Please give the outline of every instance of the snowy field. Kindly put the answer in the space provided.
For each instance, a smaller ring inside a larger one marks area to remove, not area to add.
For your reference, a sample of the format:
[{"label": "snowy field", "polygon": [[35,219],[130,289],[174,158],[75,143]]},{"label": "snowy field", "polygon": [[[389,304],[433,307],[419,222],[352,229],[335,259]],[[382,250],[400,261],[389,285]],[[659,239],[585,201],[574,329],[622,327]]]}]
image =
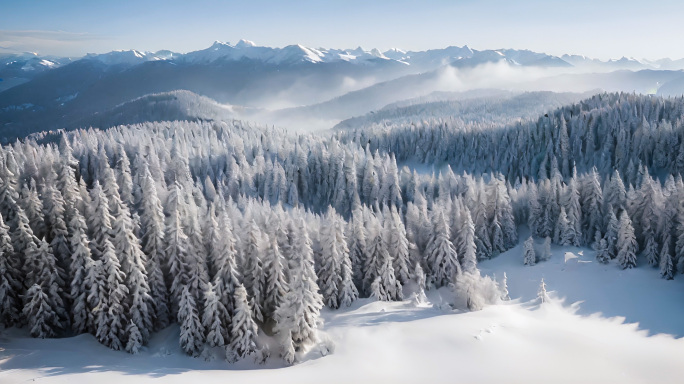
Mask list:
[{"label": "snowy field", "polygon": [[[662,280],[656,271],[644,265],[632,270],[621,270],[615,264],[604,265],[594,262],[594,252],[589,249],[552,247],[552,259],[530,267],[522,266],[522,244],[492,260],[479,264],[483,273],[500,277],[506,271],[511,301],[475,312],[462,312],[445,309],[440,295],[449,293],[444,289],[427,293],[432,305],[418,306],[410,302],[372,302],[367,299],[358,300],[351,308],[336,311],[323,309],[323,339],[333,340],[334,352],[323,357],[322,348],[311,351],[301,363],[287,368],[277,356],[261,367],[247,361],[231,365],[219,359],[210,362],[186,356],[178,346],[178,327],[173,326],[154,336],[149,345],[137,356],[110,350],[88,335],[65,339],[31,339],[25,329],[4,330],[0,335],[0,384],[32,382],[49,383],[218,383],[367,383],[459,382],[464,383],[653,383],[680,382],[684,376],[684,280],[679,276],[673,281]],[[536,299],[539,282],[543,276],[553,302],[541,305]]]}]

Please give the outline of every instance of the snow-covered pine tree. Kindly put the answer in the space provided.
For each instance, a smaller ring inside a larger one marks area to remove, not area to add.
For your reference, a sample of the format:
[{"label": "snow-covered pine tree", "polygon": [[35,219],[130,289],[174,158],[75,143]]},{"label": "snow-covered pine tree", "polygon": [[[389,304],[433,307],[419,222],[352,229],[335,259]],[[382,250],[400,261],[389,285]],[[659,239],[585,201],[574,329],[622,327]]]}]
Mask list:
[{"label": "snow-covered pine tree", "polygon": [[552,255],[551,250],[551,239],[548,235],[544,240],[542,247],[542,254],[538,256],[540,260],[546,261],[550,259]]},{"label": "snow-covered pine tree", "polygon": [[596,259],[601,263],[605,264],[609,262],[611,258],[608,250],[608,245],[606,239],[600,236],[600,231],[597,230],[596,234],[599,239],[596,243]]},{"label": "snow-covered pine tree", "polygon": [[558,221],[556,227],[554,235],[557,243],[564,246],[568,246],[573,245],[574,234],[574,230],[571,225],[567,218],[566,212],[564,207],[561,207],[560,213],[558,217]]},{"label": "snow-covered pine tree", "polygon": [[204,328],[200,319],[194,295],[191,292],[190,287],[186,285],[182,289],[178,312],[177,320],[180,325],[180,345],[184,352],[196,358],[201,353],[205,341],[204,334]]},{"label": "snow-covered pine tree", "polygon": [[[313,262],[313,253],[305,222],[300,218],[297,223],[297,229],[294,233],[292,258],[289,263],[290,275],[289,288],[282,303],[276,310],[275,316],[277,320],[276,331],[285,339],[290,338],[295,350],[301,350],[316,340],[316,331],[319,313],[323,305],[323,299],[318,287]],[[286,344],[285,360],[291,363],[294,361],[294,356],[289,348],[289,344]]]},{"label": "snow-covered pine tree", "polygon": [[87,226],[85,220],[78,210],[74,210],[71,214],[71,222],[69,223],[70,237],[69,235],[70,248],[72,249],[70,269],[72,273],[72,277],[70,283],[70,296],[73,302],[71,307],[72,329],[77,335],[88,330],[89,317],[88,298],[88,293],[90,288],[87,280],[88,268],[92,268],[93,261],[89,245],[89,240],[87,236]]},{"label": "snow-covered pine tree", "polygon": [[112,168],[105,168],[105,182],[104,186],[113,220],[111,222],[111,238],[117,256],[121,264],[121,270],[125,277],[124,282],[129,293],[122,304],[128,313],[129,319],[134,322],[138,330],[142,336],[143,344],[148,341],[152,327],[152,317],[153,311],[149,285],[145,268],[146,257],[141,248],[140,243],[134,232],[134,228],[128,208],[122,200],[119,194],[119,190]]},{"label": "snow-covered pine tree", "polygon": [[660,271],[660,275],[664,278],[671,281],[674,277],[674,266],[673,259],[672,255],[670,251],[668,242],[665,242],[661,251],[660,256],[660,266],[659,264]]},{"label": "snow-covered pine tree", "polygon": [[348,235],[348,244],[350,259],[352,266],[352,271],[355,285],[358,289],[362,289],[363,285],[363,265],[365,264],[368,257],[367,243],[365,231],[363,226],[362,211],[359,209],[355,209],[349,222]]},{"label": "snow-covered pine tree", "polygon": [[410,273],[408,268],[409,260],[409,246],[405,228],[395,206],[392,204],[390,209],[385,208],[383,213],[384,219],[384,238],[386,242],[386,247],[392,260],[396,277],[402,285],[408,283],[410,279]]},{"label": "snow-covered pine tree", "polygon": [[463,271],[473,273],[477,270],[477,251],[475,239],[475,227],[471,217],[470,212],[467,207],[463,207],[463,210],[460,216],[460,223],[456,228],[458,243],[459,255],[461,258],[461,264]]},{"label": "snow-covered pine tree", "polygon": [[[233,226],[227,211],[225,208],[221,208],[218,213],[219,225],[217,229],[216,236],[212,241],[213,242],[212,249],[213,255],[211,256],[216,270],[213,283],[216,289],[216,294],[231,317],[234,312],[234,295],[235,289],[240,283],[237,262],[236,260],[238,256],[235,237],[233,231]],[[225,324],[227,330],[229,324]]]},{"label": "snow-covered pine tree", "polygon": [[604,191],[604,205],[606,209],[611,208],[615,212],[626,208],[627,195],[625,187],[619,172],[616,168],[607,186]]},{"label": "snow-covered pine tree", "polygon": [[652,233],[648,233],[646,240],[646,245],[644,249],[643,253],[649,265],[654,266],[654,267],[659,265],[658,245]]},{"label": "snow-covered pine tree", "polygon": [[240,285],[235,290],[235,295],[234,299],[235,305],[235,313],[232,320],[231,333],[231,342],[226,348],[226,354],[228,362],[235,362],[248,356],[256,352],[257,348],[257,341],[258,327],[252,316],[253,311],[250,307],[247,297],[247,292],[244,286]]},{"label": "snow-covered pine tree", "polygon": [[113,218],[110,212],[108,199],[99,181],[95,180],[93,187],[90,192],[91,204],[89,204],[89,212],[86,218],[90,233],[92,257],[96,260],[100,260],[104,251],[105,241],[111,241],[111,223]]},{"label": "snow-covered pine tree", "polygon": [[[573,175],[569,182],[565,192],[564,199],[562,202],[561,215],[564,209],[567,221],[567,229],[560,239],[562,245],[568,245],[579,246],[582,242],[582,213],[580,203],[580,194],[575,167],[573,170]],[[559,223],[562,221],[559,217]]]},{"label": "snow-covered pine tree", "polygon": [[41,338],[47,338],[55,336],[57,332],[61,329],[61,323],[59,320],[53,304],[39,284],[33,284],[27,292],[24,298],[26,303],[23,308],[23,317],[28,320],[29,331],[32,337]]},{"label": "snow-covered pine tree", "polygon": [[532,266],[536,264],[536,256],[534,248],[534,241],[531,235],[523,244],[523,260],[525,265]]},{"label": "snow-covered pine tree", "polygon": [[127,342],[126,343],[125,350],[129,353],[133,354],[137,354],[140,350],[143,344],[143,337],[135,323],[131,320],[126,328],[125,333]]},{"label": "snow-covered pine tree", "polygon": [[130,165],[130,161],[123,146],[119,145],[117,148],[115,163],[116,183],[118,186],[118,191],[121,199],[127,206],[132,207],[134,202],[133,199],[133,185]]},{"label": "snow-covered pine tree", "polygon": [[116,256],[114,248],[109,239],[105,239],[101,261],[104,281],[102,297],[98,306],[98,313],[96,337],[103,344],[115,350],[121,350],[124,346],[125,327],[128,322],[126,316],[124,304],[128,293],[128,289],[124,283],[125,279],[125,275],[121,270],[119,262]]},{"label": "snow-covered pine tree", "polygon": [[500,286],[501,294],[500,296],[501,300],[505,301],[509,301],[510,299],[507,283],[507,275],[504,271]]},{"label": "snow-covered pine tree", "polygon": [[61,194],[54,185],[54,178],[56,177],[52,171],[51,176],[46,182],[44,194],[44,208],[47,227],[48,229],[47,240],[50,245],[59,267],[62,281],[68,281],[71,274],[67,272],[69,269],[71,249],[68,242],[68,232],[65,220],[65,204]]},{"label": "snow-covered pine tree", "polygon": [[188,240],[183,228],[180,207],[181,202],[180,197],[180,185],[175,183],[167,199],[167,210],[168,214],[165,227],[166,231],[164,237],[166,245],[165,249],[167,268],[169,272],[169,289],[171,309],[172,316],[176,317],[182,293],[183,288],[188,284],[190,276],[190,270],[188,256]]},{"label": "snow-covered pine tree", "polygon": [[416,301],[420,303],[424,303],[428,301],[425,293],[426,283],[426,276],[422,268],[419,263],[416,263],[412,275],[412,280],[416,287],[416,292],[414,292]]},{"label": "snow-covered pine tree", "polygon": [[[205,255],[206,251],[202,237],[201,229],[198,220],[199,216],[203,216],[206,214],[199,208],[206,205],[203,196],[199,191],[194,190],[191,196],[187,198],[187,205],[185,206],[184,219],[183,226],[188,239],[187,258],[189,271],[187,284],[195,298],[197,303],[203,302],[202,296],[205,285],[209,283],[209,275]],[[202,199],[198,205],[196,199]]]},{"label": "snow-covered pine tree", "polygon": [[106,291],[105,287],[106,281],[101,260],[91,260],[85,265],[84,284],[87,289],[86,294],[86,313],[87,317],[86,319],[87,331],[96,336],[100,311],[100,303],[106,304]]},{"label": "snow-covered pine tree", "polygon": [[263,309],[264,293],[262,290],[264,283],[263,262],[261,256],[261,231],[253,219],[248,223],[244,229],[245,233],[243,239],[243,247],[242,251],[244,264],[243,265],[243,283],[250,299],[250,308],[253,312],[252,317],[259,322],[264,322]]},{"label": "snow-covered pine tree", "polygon": [[582,218],[583,220],[582,229],[585,236],[584,243],[588,244],[591,240],[590,236],[593,236],[597,230],[603,230],[603,194],[598,173],[596,167],[593,167],[584,184],[582,190]]},{"label": "snow-covered pine tree", "polygon": [[263,259],[264,287],[263,286],[264,298],[263,314],[265,323],[273,319],[276,309],[281,305],[288,290],[288,286],[285,278],[284,267],[285,261],[281,253],[275,235],[269,239],[269,244]]},{"label": "snow-covered pine tree", "polygon": [[605,237],[607,245],[607,252],[611,259],[614,259],[617,255],[617,243],[619,228],[619,222],[612,207],[608,207],[607,229]]},{"label": "snow-covered pine tree", "polygon": [[618,233],[618,237],[616,245],[617,249],[617,257],[618,263],[623,269],[636,267],[636,260],[637,244],[632,224],[627,212],[623,211],[620,216]]},{"label": "snow-covered pine tree", "polygon": [[509,249],[515,245],[518,240],[518,236],[512,209],[510,196],[507,189],[506,184],[501,174],[499,174],[491,180],[494,186],[495,196],[493,203],[495,204],[494,213],[494,220],[500,223],[502,234],[503,248],[498,251],[502,252]]},{"label": "snow-covered pine tree", "polygon": [[444,216],[443,211],[440,211],[435,218],[433,233],[428,243],[426,251],[426,262],[429,268],[430,277],[432,278],[436,287],[440,287],[449,284],[455,275],[459,275],[461,271],[457,253],[450,240],[450,232],[448,224]]},{"label": "snow-covered pine tree", "polygon": [[321,259],[320,268],[318,272],[319,283],[326,305],[333,309],[338,308],[343,304],[348,306],[358,297],[358,293],[353,283],[353,279],[347,244],[344,234],[344,227],[342,223],[342,218],[338,216],[333,207],[329,207],[321,225]]},{"label": "snow-covered pine tree", "polygon": [[378,275],[371,288],[372,288],[371,297],[383,301],[402,300],[403,298],[402,286],[396,277],[389,254],[385,249],[380,255],[378,262],[380,263],[380,267]]},{"label": "snow-covered pine tree", "polygon": [[473,212],[475,228],[475,237],[477,257],[478,260],[482,260],[489,259],[492,254],[492,248],[489,223],[487,218],[486,207],[486,194],[480,192]]},{"label": "snow-covered pine tree", "polygon": [[157,194],[157,188],[146,161],[142,166],[142,175],[139,175],[141,195],[140,201],[141,247],[147,258],[146,268],[153,312],[153,330],[157,331],[167,326],[170,320],[170,315],[168,305],[168,292],[162,268],[166,260],[166,255],[164,215],[160,200]]},{"label": "snow-covered pine tree", "polygon": [[230,325],[230,316],[217,295],[216,285],[209,284],[203,295],[205,300],[202,318],[202,325],[206,333],[206,341],[209,347],[224,346],[229,337],[229,329],[225,326]]},{"label": "snow-covered pine tree", "polygon": [[34,178],[30,178],[30,185],[24,184],[21,191],[20,204],[24,210],[28,219],[34,234],[38,237],[41,238],[47,235],[47,227],[45,223],[43,207],[43,202],[39,197]]},{"label": "snow-covered pine tree", "polygon": [[546,286],[546,285],[543,278],[542,278],[539,289],[538,294],[538,299],[543,305],[543,303],[547,303],[551,300],[550,299],[547,293]]},{"label": "snow-covered pine tree", "polygon": [[60,329],[65,329],[68,324],[69,317],[65,304],[65,298],[66,294],[63,289],[65,283],[62,279],[63,273],[58,265],[55,257],[50,247],[44,238],[37,243],[31,242],[26,250],[25,256],[26,256],[25,266],[27,270],[25,277],[25,284],[30,287],[35,284],[39,284],[46,295],[50,306],[57,316],[54,320],[54,324]]},{"label": "snow-covered pine tree", "polygon": [[20,296],[22,291],[21,279],[22,279],[21,271],[16,268],[16,264],[13,259],[14,257],[14,251],[9,234],[9,228],[4,222],[0,214],[0,322],[6,327],[10,327],[19,321],[20,308],[21,308]]}]

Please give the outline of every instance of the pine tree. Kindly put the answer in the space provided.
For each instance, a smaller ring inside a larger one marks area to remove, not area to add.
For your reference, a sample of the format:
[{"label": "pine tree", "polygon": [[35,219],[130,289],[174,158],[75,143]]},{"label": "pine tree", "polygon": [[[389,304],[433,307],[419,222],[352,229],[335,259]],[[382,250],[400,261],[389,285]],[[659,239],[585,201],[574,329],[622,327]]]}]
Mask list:
[{"label": "pine tree", "polygon": [[141,200],[140,204],[141,214],[140,218],[141,226],[141,247],[147,258],[146,268],[153,312],[152,317],[154,319],[153,330],[157,331],[169,325],[170,317],[168,302],[168,290],[166,285],[162,268],[166,259],[164,215],[158,195],[156,186],[146,162],[145,162],[140,176],[141,186]]},{"label": "pine tree", "polygon": [[[171,315],[177,314],[183,288],[188,284],[190,277],[190,269],[188,257],[188,239],[183,229],[181,222],[181,214],[177,205],[169,214],[167,218],[166,230],[164,238],[167,245],[165,251],[167,259],[167,268],[169,272],[170,281],[169,288],[171,308]],[[172,191],[168,198],[173,201],[175,195]]]},{"label": "pine tree", "polygon": [[128,290],[124,282],[125,276],[121,269],[118,259],[116,256],[114,248],[109,239],[105,239],[101,261],[102,263],[102,276],[105,281],[102,288],[103,294],[98,306],[98,312],[96,338],[103,344],[115,350],[121,350],[124,346],[124,328],[128,322],[126,318],[124,303],[128,294]]},{"label": "pine tree", "polygon": [[283,258],[275,237],[272,237],[269,242],[269,246],[263,260],[263,268],[265,284],[263,288],[264,296],[264,306],[263,310],[265,319],[273,318],[274,313],[283,301],[288,289],[288,286],[285,278],[284,267],[285,260]]},{"label": "pine tree", "polygon": [[610,206],[614,211],[624,209],[626,208],[627,195],[624,183],[623,182],[617,169],[616,168],[605,190],[605,194],[604,203],[607,210]]},{"label": "pine tree", "polygon": [[127,336],[127,341],[125,349],[128,353],[134,354],[138,353],[143,344],[143,338],[135,323],[131,320],[128,325],[125,332]]},{"label": "pine tree", "polygon": [[674,277],[674,270],[673,259],[672,255],[669,250],[668,242],[665,242],[661,251],[660,256],[660,275],[664,278],[671,281]]},{"label": "pine tree", "polygon": [[349,223],[348,236],[350,261],[352,265],[352,271],[354,282],[357,288],[362,289],[363,285],[363,266],[366,262],[368,255],[366,235],[363,226],[362,213],[360,209],[357,209],[352,212],[352,217]]},{"label": "pine tree", "polygon": [[480,193],[479,196],[478,201],[473,212],[475,228],[475,237],[477,257],[478,260],[482,260],[489,259],[492,254],[492,248],[489,223],[487,218],[486,207],[486,198],[484,193]]},{"label": "pine tree", "polygon": [[386,241],[386,247],[393,263],[393,267],[397,278],[401,284],[405,284],[409,282],[410,278],[410,273],[408,268],[409,260],[409,245],[405,228],[397,211],[396,207],[393,204],[390,209],[385,209],[384,216],[384,237]]},{"label": "pine tree", "polygon": [[331,308],[339,308],[341,304],[349,305],[358,297],[358,293],[353,283],[352,278],[351,262],[349,258],[349,252],[344,234],[344,228],[342,224],[342,219],[335,213],[333,208],[329,207],[321,227],[321,245],[322,249],[321,258],[321,264],[318,273],[320,287],[326,304]]},{"label": "pine tree", "polygon": [[369,244],[367,256],[363,268],[363,290],[368,296],[370,293],[371,285],[375,280],[379,273],[380,265],[379,260],[383,252],[387,252],[383,240],[381,228],[379,221],[375,216],[369,218],[368,226],[367,224]]},{"label": "pine tree", "polygon": [[603,226],[603,195],[598,173],[595,166],[588,177],[582,189],[582,215],[583,221],[582,228],[585,235],[584,243],[587,244],[591,240],[590,237],[598,230],[602,230]]},{"label": "pine tree", "polygon": [[[610,260],[610,256],[608,250],[608,246],[607,242],[605,238],[600,238],[600,239],[597,244],[596,249],[596,259],[601,263],[605,264],[609,262]],[[600,236],[600,232],[598,230],[597,232],[597,236]]]},{"label": "pine tree", "polygon": [[25,304],[23,308],[23,317],[27,319],[30,333],[32,337],[43,338],[53,337],[61,328],[61,324],[55,311],[53,304],[39,284],[33,284],[25,296]]},{"label": "pine tree", "polygon": [[44,205],[45,215],[48,227],[48,233],[47,238],[62,274],[61,279],[65,281],[69,280],[71,273],[67,273],[70,264],[69,256],[71,253],[68,240],[68,232],[65,220],[65,204],[62,195],[53,185],[55,175],[50,173],[51,177],[47,182],[44,195]]},{"label": "pine tree", "polygon": [[[233,303],[235,289],[240,283],[238,269],[236,259],[238,255],[235,243],[235,238],[233,232],[233,227],[226,209],[221,209],[219,213],[219,226],[216,233],[217,237],[212,240],[213,244],[212,249],[213,254],[211,257],[214,263],[216,270],[213,284],[216,288],[216,293],[227,312],[232,316],[234,312],[234,301]],[[225,324],[226,328],[229,325]]]},{"label": "pine tree", "polygon": [[534,241],[531,236],[524,242],[523,249],[523,260],[525,265],[532,266],[536,264],[536,256],[534,248]]},{"label": "pine tree", "polygon": [[561,236],[561,245],[567,245],[580,246],[582,242],[582,221],[580,201],[580,194],[577,182],[576,169],[575,169],[567,187],[565,198],[562,205],[561,216],[565,210],[567,224],[567,228]]},{"label": "pine tree", "polygon": [[568,246],[573,245],[574,233],[571,224],[568,220],[564,207],[561,207],[561,210],[558,219],[554,236],[559,244],[564,246]]},{"label": "pine tree", "polygon": [[65,283],[62,279],[63,274],[60,270],[55,257],[50,247],[44,238],[37,243],[31,242],[26,250],[26,260],[25,265],[27,269],[25,277],[25,284],[30,287],[36,284],[40,285],[43,292],[47,296],[48,304],[56,314],[53,324],[60,329],[65,329],[68,319],[68,315],[65,304],[65,293],[63,290]]},{"label": "pine tree", "polygon": [[547,236],[544,240],[542,253],[539,257],[540,260],[546,261],[550,259],[552,255],[551,250],[551,238]]},{"label": "pine tree", "polygon": [[71,214],[71,221],[69,227],[71,233],[69,239],[72,251],[70,268],[72,272],[72,278],[70,282],[70,296],[73,301],[71,309],[73,331],[78,334],[85,332],[88,328],[88,292],[90,288],[87,281],[88,270],[93,262],[87,236],[87,227],[84,219],[77,209]]},{"label": "pine tree", "polygon": [[202,325],[206,333],[206,340],[209,347],[224,346],[229,337],[227,325],[230,325],[230,316],[216,293],[216,285],[210,284],[205,291],[204,296],[205,301],[202,319]]},{"label": "pine tree", "polygon": [[456,230],[457,232],[459,254],[461,257],[461,263],[462,269],[466,272],[474,273],[477,269],[477,251],[475,239],[475,227],[471,217],[470,212],[466,207],[460,216],[461,220]]},{"label": "pine tree", "polygon": [[[320,311],[323,306],[323,299],[319,291],[313,263],[313,253],[304,220],[300,218],[297,225],[297,229],[294,233],[292,258],[289,265],[291,271],[289,284],[289,288],[282,303],[276,310],[275,316],[277,320],[277,332],[286,340],[291,339],[294,349],[299,350],[316,341],[316,332],[318,319]],[[286,346],[286,360],[292,363],[294,356],[289,352],[289,342]]]},{"label": "pine tree", "polygon": [[538,298],[541,304],[550,302],[550,299],[547,293],[546,289],[546,285],[543,278],[542,278],[539,289],[538,294]]},{"label": "pine tree", "polygon": [[656,240],[653,236],[649,234],[646,241],[646,245],[644,251],[644,255],[649,265],[654,266],[659,266],[659,258]]},{"label": "pine tree", "polygon": [[247,290],[241,285],[236,288],[234,301],[235,303],[235,313],[232,320],[231,335],[231,341],[229,345],[226,349],[227,358],[229,362],[235,362],[248,356],[256,352],[257,348],[257,340],[258,328],[252,316],[253,311],[247,299]]},{"label": "pine tree", "polygon": [[619,230],[619,222],[617,218],[613,209],[610,206],[608,209],[608,224],[606,233],[605,237],[607,244],[607,252],[611,259],[614,259],[617,255],[617,242]]},{"label": "pine tree", "polygon": [[459,275],[461,271],[457,253],[450,240],[450,233],[448,224],[444,216],[443,212],[440,211],[436,217],[434,224],[434,231],[428,243],[426,251],[426,262],[429,268],[430,276],[434,281],[435,287],[440,287],[450,283],[454,275]]},{"label": "pine tree", "polygon": [[201,353],[204,343],[204,328],[200,319],[194,295],[191,292],[190,287],[186,285],[182,289],[177,319],[180,326],[180,345],[184,352],[196,358]]},{"label": "pine tree", "polygon": [[425,294],[426,281],[426,277],[424,272],[422,268],[419,263],[416,263],[412,276],[412,279],[417,288],[415,295],[416,301],[419,303],[423,303],[427,302],[427,298]]},{"label": "pine tree", "polygon": [[636,257],[637,245],[631,221],[626,211],[623,211],[620,217],[617,244],[617,257],[618,263],[623,269],[636,267]]},{"label": "pine tree", "polygon": [[22,280],[21,272],[16,268],[16,264],[13,260],[14,256],[14,251],[9,234],[9,228],[4,222],[0,214],[0,322],[6,327],[10,327],[19,321],[20,297],[22,291],[21,278]]},{"label": "pine tree", "polygon": [[89,206],[89,212],[87,216],[87,223],[91,234],[90,238],[92,255],[95,260],[100,260],[103,256],[106,241],[111,241],[111,223],[113,218],[110,212],[108,199],[98,180],[96,180],[90,193],[91,203]]},{"label": "pine tree", "polygon": [[502,280],[500,286],[501,292],[500,299],[504,301],[509,301],[510,299],[507,283],[507,275],[504,271]]},{"label": "pine tree", "polygon": [[112,169],[107,168],[105,172],[105,187],[110,209],[113,219],[111,223],[111,239],[117,256],[121,264],[121,270],[125,277],[124,283],[127,287],[128,295],[122,304],[128,313],[130,320],[134,322],[142,337],[143,343],[146,343],[149,338],[152,327],[152,306],[149,286],[145,269],[146,257],[142,250],[138,239],[134,233],[134,229],[129,210],[120,197],[116,181]]},{"label": "pine tree", "polygon": [[[97,332],[99,318],[101,314],[100,309],[106,305],[106,280],[101,260],[96,261],[91,259],[85,266],[84,284],[87,289],[86,294],[86,321],[87,331],[95,336]],[[102,307],[99,306],[103,303]]]},{"label": "pine tree", "polygon": [[263,309],[264,293],[262,289],[264,286],[263,262],[260,256],[261,252],[260,237],[261,239],[261,232],[255,221],[251,220],[246,228],[246,233],[243,248],[243,256],[244,260],[243,271],[243,280],[244,286],[250,298],[250,309],[253,311],[252,316],[256,321],[264,322]]},{"label": "pine tree", "polygon": [[31,178],[30,183],[30,188],[26,183],[22,188],[21,193],[20,202],[29,221],[34,234],[41,238],[47,235],[47,227],[45,223],[43,207],[43,203],[38,194],[36,186],[35,179]]}]

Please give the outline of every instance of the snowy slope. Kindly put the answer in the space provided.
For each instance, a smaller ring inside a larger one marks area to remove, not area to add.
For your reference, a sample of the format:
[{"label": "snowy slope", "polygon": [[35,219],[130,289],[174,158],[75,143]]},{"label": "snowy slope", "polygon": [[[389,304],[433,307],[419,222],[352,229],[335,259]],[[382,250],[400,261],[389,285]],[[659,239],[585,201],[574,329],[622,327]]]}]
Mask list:
[{"label": "snowy slope", "polygon": [[[553,247],[552,259],[530,267],[522,266],[521,245],[491,260],[481,263],[482,272],[499,276],[507,271],[510,294],[515,300],[473,312],[452,311],[442,306],[450,293],[445,289],[428,293],[433,305],[417,306],[409,302],[383,303],[360,300],[348,309],[322,312],[325,321],[323,338],[333,340],[336,348],[332,354],[323,357],[319,350],[311,352],[304,362],[285,368],[279,359],[273,358],[264,366],[256,366],[247,360],[232,366],[220,360],[207,362],[182,355],[177,345],[177,327],[171,327],[155,336],[148,347],[137,356],[109,350],[87,335],[61,340],[40,340],[27,338],[26,330],[6,329],[0,336],[0,383],[16,383],[34,380],[46,383],[96,382],[101,383],[195,382],[210,383],[236,382],[325,383],[409,383],[420,382],[443,383],[549,383],[605,382],[634,383],[678,382],[684,374],[681,356],[684,345],[684,306],[684,279],[661,280],[656,272],[644,266],[625,272],[613,264],[601,265],[593,261],[593,251],[585,248]],[[535,298],[541,277],[546,281],[553,302],[540,305]],[[565,261],[567,251],[578,257]]]}]

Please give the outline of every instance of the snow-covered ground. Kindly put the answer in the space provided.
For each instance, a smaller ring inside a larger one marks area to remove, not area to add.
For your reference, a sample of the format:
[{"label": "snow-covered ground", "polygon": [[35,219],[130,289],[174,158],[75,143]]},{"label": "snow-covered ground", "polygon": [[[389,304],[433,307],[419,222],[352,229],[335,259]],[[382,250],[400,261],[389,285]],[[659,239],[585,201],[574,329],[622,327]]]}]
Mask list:
[{"label": "snow-covered ground", "polygon": [[[302,363],[287,368],[277,357],[262,367],[247,361],[232,365],[218,359],[210,362],[183,355],[178,346],[178,328],[174,326],[156,335],[148,346],[137,356],[109,350],[87,335],[66,339],[41,340],[29,338],[25,329],[4,330],[0,335],[0,384],[21,383],[32,380],[48,383],[132,383],[147,382],[182,383],[259,383],[266,382],[289,383],[454,383],[599,383],[651,383],[680,382],[684,376],[684,278],[678,275],[674,282],[660,279],[657,271],[645,266],[625,271],[612,264],[604,265],[593,262],[593,250],[554,247],[552,259],[529,268],[522,265],[522,243],[518,247],[480,265],[482,272],[500,277],[507,271],[510,295],[515,300],[474,312],[445,310],[440,295],[446,291],[428,292],[434,306],[417,306],[409,302],[384,303],[359,300],[350,308],[336,311],[324,310],[324,338],[335,342],[333,354],[322,356],[321,349],[311,351]],[[554,301],[541,305],[535,299],[542,276]]]}]

